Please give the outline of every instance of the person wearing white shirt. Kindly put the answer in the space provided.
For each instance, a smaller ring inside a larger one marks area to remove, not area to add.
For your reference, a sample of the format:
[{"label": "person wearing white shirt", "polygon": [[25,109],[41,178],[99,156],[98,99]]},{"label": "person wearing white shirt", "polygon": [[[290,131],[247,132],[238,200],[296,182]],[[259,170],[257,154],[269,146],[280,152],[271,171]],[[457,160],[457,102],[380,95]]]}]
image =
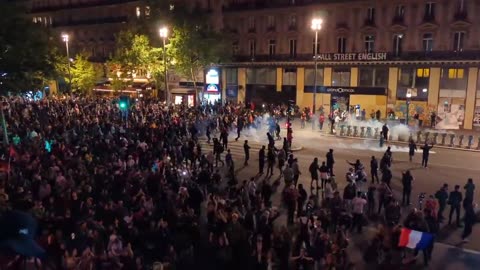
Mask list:
[{"label": "person wearing white shirt", "polygon": [[352,230],[357,227],[357,232],[360,233],[362,232],[363,220],[363,216],[366,203],[367,205],[367,201],[366,199],[362,197],[362,192],[357,192],[357,196],[352,200],[353,212]]}]

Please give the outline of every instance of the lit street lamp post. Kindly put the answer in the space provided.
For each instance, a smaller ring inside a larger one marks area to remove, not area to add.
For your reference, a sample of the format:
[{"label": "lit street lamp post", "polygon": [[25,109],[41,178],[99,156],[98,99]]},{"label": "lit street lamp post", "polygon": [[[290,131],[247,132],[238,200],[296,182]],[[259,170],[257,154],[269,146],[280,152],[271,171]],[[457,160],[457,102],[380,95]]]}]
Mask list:
[{"label": "lit street lamp post", "polygon": [[406,124],[408,128],[409,120],[409,111],[410,101],[412,94],[408,92],[407,91],[406,98]]},{"label": "lit street lamp post", "polygon": [[[314,54],[314,67],[315,65],[314,72],[314,91],[313,95],[312,116],[312,130],[316,129],[315,128],[315,120],[314,118],[316,110],[316,103],[317,83],[317,63],[318,53],[317,55],[318,49],[318,31],[321,30],[322,26],[323,20],[318,18],[313,18],[312,21],[311,27],[315,32]],[[322,96],[322,107],[323,105],[323,94]]]},{"label": "lit street lamp post", "polygon": [[68,73],[69,79],[68,88],[68,92],[71,92],[71,79],[72,81],[71,74],[70,56],[69,53],[69,35],[67,34],[63,34],[62,36],[64,43],[65,41],[66,46],[66,50],[68,66]]},{"label": "lit street lamp post", "polygon": [[168,85],[167,72],[166,51],[166,46],[165,48],[166,40],[166,39],[168,35],[168,30],[166,27],[162,27],[159,31],[160,37],[162,38],[163,42],[163,55],[164,69],[164,73],[165,93],[165,101],[168,105],[169,101]]}]

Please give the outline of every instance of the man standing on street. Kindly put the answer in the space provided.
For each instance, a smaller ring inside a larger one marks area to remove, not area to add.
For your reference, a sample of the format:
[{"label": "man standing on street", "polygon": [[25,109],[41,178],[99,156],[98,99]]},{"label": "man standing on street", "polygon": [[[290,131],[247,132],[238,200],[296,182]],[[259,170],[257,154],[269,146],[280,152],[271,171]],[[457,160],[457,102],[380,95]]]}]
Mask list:
[{"label": "man standing on street", "polygon": [[469,178],[466,185],[464,186],[465,192],[465,200],[471,202],[469,203],[473,203],[474,196],[475,184],[474,186],[472,178]]},{"label": "man standing on street", "polygon": [[248,140],[245,140],[244,144],[244,148],[245,158],[244,166],[247,166],[248,164],[248,162],[250,154],[250,146],[248,144]]},{"label": "man standing on street", "polygon": [[265,157],[265,146],[262,146],[262,147],[259,152],[259,174],[263,174],[264,173]]},{"label": "man standing on street", "polygon": [[448,203],[450,205],[450,209],[448,225],[452,224],[451,223],[453,213],[456,212],[456,221],[457,227],[460,227],[460,209],[462,201],[462,193],[459,191],[460,187],[459,185],[455,185],[454,191],[450,192]]},{"label": "man standing on street", "polygon": [[422,148],[423,152],[422,157],[422,167],[423,165],[426,169],[428,165],[429,153],[430,149],[434,148],[433,147],[433,145],[429,146],[426,142],[425,144]]},{"label": "man standing on street", "polygon": [[236,142],[240,138],[241,132],[243,128],[244,124],[244,121],[242,116],[239,116],[237,119],[237,136],[235,140]]},{"label": "man standing on street", "polygon": [[326,160],[327,166],[330,176],[335,176],[333,172],[333,167],[335,162],[334,159],[333,153],[333,149],[329,149],[329,151],[326,155]]},{"label": "man standing on street", "polygon": [[439,205],[438,215],[437,216],[440,223],[442,222],[444,218],[443,215],[443,211],[445,210],[448,198],[448,184],[444,184],[442,188],[435,193],[435,197],[438,201]]},{"label": "man standing on street", "polygon": [[301,174],[298,163],[298,159],[296,158],[294,158],[291,166],[293,173],[293,181],[296,188],[299,178],[300,174]]},{"label": "man standing on street", "polygon": [[356,228],[357,228],[357,233],[361,233],[362,232],[363,220],[364,209],[367,202],[362,196],[362,192],[357,192],[357,196],[354,198],[352,202],[353,210],[352,209],[353,214],[352,231]]},{"label": "man standing on street", "polygon": [[382,126],[382,134],[385,142],[386,141],[388,140],[388,134],[389,130],[386,123]]},{"label": "man standing on street", "polygon": [[313,161],[309,167],[309,171],[311,175],[311,183],[310,187],[313,191],[314,187],[314,182],[316,182],[316,189],[319,189],[318,181],[319,177],[318,172],[319,171],[318,158],[315,157]]}]

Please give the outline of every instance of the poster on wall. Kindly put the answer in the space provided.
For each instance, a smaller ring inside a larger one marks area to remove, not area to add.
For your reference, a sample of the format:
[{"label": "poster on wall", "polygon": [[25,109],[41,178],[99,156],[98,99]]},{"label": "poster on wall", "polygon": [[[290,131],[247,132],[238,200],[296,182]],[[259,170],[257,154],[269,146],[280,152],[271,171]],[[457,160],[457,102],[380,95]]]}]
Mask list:
[{"label": "poster on wall", "polygon": [[476,101],[476,105],[474,115],[473,122],[473,126],[478,127],[480,127],[480,99],[477,99]]},{"label": "poster on wall", "polygon": [[465,108],[464,103],[452,103],[452,99],[442,99],[441,97],[439,104],[438,104],[436,129],[459,129],[463,124],[464,119],[465,115]]}]

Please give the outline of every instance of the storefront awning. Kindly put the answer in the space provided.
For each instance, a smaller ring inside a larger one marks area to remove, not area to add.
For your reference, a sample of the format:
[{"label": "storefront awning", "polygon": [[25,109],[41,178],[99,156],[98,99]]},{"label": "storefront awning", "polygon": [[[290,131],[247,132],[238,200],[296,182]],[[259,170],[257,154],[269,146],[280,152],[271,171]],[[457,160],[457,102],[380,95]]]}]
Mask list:
[{"label": "storefront awning", "polygon": [[[173,94],[195,94],[195,92],[196,92],[194,88],[172,88],[174,89],[170,89],[170,93]],[[201,87],[197,87],[197,90],[201,91],[202,89]]]}]

